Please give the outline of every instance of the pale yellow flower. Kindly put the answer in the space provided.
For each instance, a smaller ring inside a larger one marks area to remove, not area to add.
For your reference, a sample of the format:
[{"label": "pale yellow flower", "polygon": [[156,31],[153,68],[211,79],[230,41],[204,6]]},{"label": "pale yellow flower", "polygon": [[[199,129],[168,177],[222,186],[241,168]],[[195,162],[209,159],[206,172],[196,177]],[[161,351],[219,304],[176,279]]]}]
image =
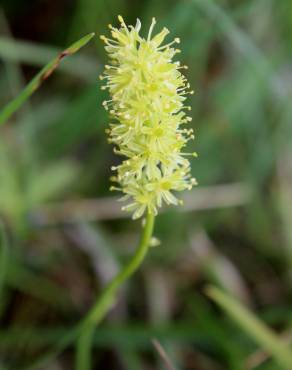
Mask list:
[{"label": "pale yellow flower", "polygon": [[112,168],[117,174],[111,179],[118,184],[110,189],[119,190],[126,195],[121,199],[131,199],[130,203],[122,208],[133,213],[133,218],[141,217],[146,211],[157,215],[157,208],[162,206],[163,202],[174,205],[181,203],[174,195],[172,191],[180,191],[191,188],[197,182],[190,174],[190,164],[186,156],[191,155],[195,157],[196,153],[184,153],[184,148],[189,140],[194,138],[192,129],[181,128],[182,124],[190,122],[191,118],[186,115],[185,111],[191,108],[183,104],[188,93],[192,94],[186,79],[180,70],[187,67],[171,60],[180,51],[173,46],[181,41],[177,38],[167,45],[161,45],[169,31],[165,28],[158,34],[152,37],[152,32],[156,21],[153,19],[146,39],[139,35],[141,24],[138,19],[135,27],[126,25],[123,18],[119,16],[121,26],[118,30],[110,25],[112,39],[101,36],[110,59],[110,64],[105,66],[105,72],[99,77],[107,83],[101,88],[110,90],[111,99],[103,103],[104,107],[108,110],[113,121],[107,131],[109,138],[109,142],[115,145],[114,152],[125,158],[120,165]]}]

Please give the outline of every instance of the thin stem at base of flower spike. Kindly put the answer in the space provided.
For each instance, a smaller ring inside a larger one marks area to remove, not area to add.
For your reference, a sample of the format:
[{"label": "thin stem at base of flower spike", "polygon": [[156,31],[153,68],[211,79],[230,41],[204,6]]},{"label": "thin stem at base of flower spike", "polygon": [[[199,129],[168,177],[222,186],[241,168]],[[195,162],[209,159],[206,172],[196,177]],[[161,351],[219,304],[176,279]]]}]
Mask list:
[{"label": "thin stem at base of flower spike", "polygon": [[96,326],[98,325],[115,302],[117,290],[137,269],[143,261],[149,248],[154,226],[154,221],[155,217],[154,214],[148,213],[137,250],[129,262],[107,286],[90,311],[81,324],[81,333],[77,342],[76,365],[76,370],[91,370],[91,350],[93,341],[93,337]]}]

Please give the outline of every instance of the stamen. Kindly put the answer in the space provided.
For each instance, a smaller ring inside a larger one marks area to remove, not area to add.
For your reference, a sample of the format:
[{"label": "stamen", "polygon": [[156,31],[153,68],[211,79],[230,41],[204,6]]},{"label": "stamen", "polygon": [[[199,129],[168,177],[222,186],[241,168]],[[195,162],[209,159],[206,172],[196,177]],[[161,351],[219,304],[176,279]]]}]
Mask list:
[{"label": "stamen", "polygon": [[153,30],[156,23],[156,20],[153,16],[152,20],[149,30],[148,34],[147,41],[150,41]]}]

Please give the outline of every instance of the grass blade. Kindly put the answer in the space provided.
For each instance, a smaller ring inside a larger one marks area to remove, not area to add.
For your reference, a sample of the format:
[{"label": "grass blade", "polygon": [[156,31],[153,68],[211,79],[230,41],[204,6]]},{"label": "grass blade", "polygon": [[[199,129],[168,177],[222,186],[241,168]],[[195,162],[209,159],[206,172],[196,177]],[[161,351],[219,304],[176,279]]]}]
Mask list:
[{"label": "grass blade", "polygon": [[[22,40],[12,39],[6,36],[0,36],[0,57],[8,63],[19,63],[37,67],[41,67],[47,63],[47,61],[53,59],[56,55],[62,51],[62,50],[56,47]],[[59,70],[83,79],[85,81],[92,81],[92,76],[96,75],[96,61],[89,57],[78,54],[72,59],[68,60],[68,63],[59,65]]]},{"label": "grass blade", "polygon": [[46,65],[43,68],[28,84],[22,91],[19,95],[4,107],[0,112],[0,126],[7,121],[13,113],[17,111],[23,104],[40,86],[54,71],[58,66],[63,58],[67,56],[71,55],[75,53],[82,47],[86,45],[93,37],[95,33],[90,33],[74,43],[62,52],[58,54],[55,58]]},{"label": "grass blade", "polygon": [[221,290],[215,287],[208,287],[207,292],[208,296],[216,302],[246,333],[274,358],[274,359],[283,369],[290,370],[292,369],[292,352],[282,340],[260,320],[251,312],[236,300],[225,293]]}]

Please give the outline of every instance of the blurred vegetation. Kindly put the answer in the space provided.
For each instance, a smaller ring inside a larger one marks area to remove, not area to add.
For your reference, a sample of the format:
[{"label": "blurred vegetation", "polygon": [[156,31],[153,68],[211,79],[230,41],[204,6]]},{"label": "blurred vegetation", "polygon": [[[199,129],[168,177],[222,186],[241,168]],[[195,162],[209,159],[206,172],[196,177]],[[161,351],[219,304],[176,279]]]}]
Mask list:
[{"label": "blurred vegetation", "polygon": [[[108,23],[115,24],[120,13],[130,25],[139,17],[147,29],[153,15],[158,19],[157,29],[166,25],[173,35],[181,38],[181,60],[189,66],[187,75],[196,93],[189,101],[192,106],[193,125],[196,135],[195,149],[200,155],[192,163],[193,175],[199,180],[199,186],[185,195],[185,207],[165,210],[157,219],[155,234],[162,244],[152,249],[141,269],[120,293],[116,305],[95,334],[94,368],[138,370],[147,369],[169,369],[159,346],[152,345],[155,338],[167,354],[169,362],[177,369],[195,370],[274,370],[286,368],[277,351],[289,352],[281,341],[292,342],[292,166],[291,162],[292,4],[290,0],[95,0],[34,0],[28,1],[2,0],[0,12],[0,96],[1,110],[17,96],[42,67],[75,41],[92,32],[98,36],[107,32]],[[117,162],[103,132],[109,120],[101,104],[104,98],[98,77],[106,56],[97,36],[75,55],[68,56],[25,104],[0,127],[0,208],[1,220],[0,281],[0,370],[28,368],[35,359],[45,357],[59,340],[85,315],[103,286],[115,275],[121,265],[133,252],[141,225],[128,219],[109,190],[110,167]],[[204,291],[207,284],[215,284],[249,308],[235,315],[227,298],[213,294],[213,299],[232,316],[233,321],[217,307]],[[51,359],[45,369],[72,369],[74,365],[74,345]],[[278,333],[275,337],[264,324]]]}]

